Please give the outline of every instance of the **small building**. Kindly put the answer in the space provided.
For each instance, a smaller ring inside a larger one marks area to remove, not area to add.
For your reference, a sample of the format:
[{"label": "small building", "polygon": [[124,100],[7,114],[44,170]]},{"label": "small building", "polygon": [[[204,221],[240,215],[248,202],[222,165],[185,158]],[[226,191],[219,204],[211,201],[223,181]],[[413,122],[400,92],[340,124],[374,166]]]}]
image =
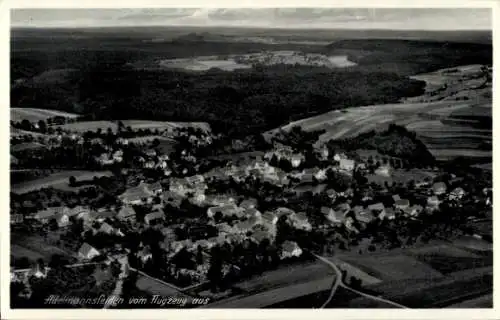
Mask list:
[{"label": "small building", "polygon": [[283,243],[281,247],[280,258],[284,259],[301,256],[303,252],[296,242],[287,240]]},{"label": "small building", "polygon": [[249,198],[244,200],[238,205],[242,208],[245,209],[256,208],[256,207],[258,203],[257,199],[251,198]]},{"label": "small building", "polygon": [[239,218],[243,216],[243,210],[235,205],[233,204],[228,204],[230,205],[212,207],[208,208],[207,212],[207,216],[210,218],[214,218],[217,213],[219,213],[224,217],[235,217]]},{"label": "small building", "polygon": [[57,214],[55,218],[58,226],[59,228],[63,228],[68,226],[70,222],[69,219],[68,215],[63,213],[59,213],[61,214]]},{"label": "small building", "polygon": [[124,204],[133,205],[140,205],[151,201],[154,194],[145,183],[141,182],[138,186],[131,188],[127,190],[122,194],[118,197]]},{"label": "small building", "polygon": [[383,215],[381,214],[379,214],[379,218],[381,219],[385,219],[392,220],[396,218],[396,214],[394,209],[390,208],[386,208]]},{"label": "small building", "polygon": [[21,214],[11,214],[10,217],[10,223],[13,225],[22,224],[24,221],[24,216]]},{"label": "small building", "polygon": [[370,223],[370,222],[374,220],[375,217],[373,215],[371,211],[366,210],[362,207],[361,206],[357,206],[353,208],[353,209],[355,217],[356,220],[360,223],[365,225]]},{"label": "small building", "polygon": [[447,189],[446,184],[443,182],[437,182],[433,184],[432,189],[434,194],[437,195],[441,195],[445,193]]},{"label": "small building", "polygon": [[341,170],[349,171],[353,171],[355,166],[355,161],[351,159],[341,158],[339,161],[339,166]]},{"label": "small building", "polygon": [[295,214],[290,216],[290,219],[294,228],[307,231],[311,231],[312,230],[312,226],[309,221],[305,213],[301,212]]},{"label": "small building", "polygon": [[146,187],[149,191],[155,195],[161,194],[163,191],[163,189],[160,183],[158,182],[152,184],[146,185]]},{"label": "small building", "polygon": [[255,208],[249,208],[244,211],[244,215],[248,218],[255,218],[260,219],[262,216],[261,212]]},{"label": "small building", "polygon": [[86,260],[90,260],[95,257],[100,255],[100,252],[96,249],[88,244],[89,243],[84,243],[80,248],[80,249],[78,252],[79,259],[80,258]]},{"label": "small building", "polygon": [[394,207],[399,210],[404,210],[408,208],[409,208],[410,204],[409,200],[405,199],[400,199],[396,201],[395,200]]},{"label": "small building", "polygon": [[48,223],[51,219],[55,218],[58,213],[58,212],[57,208],[48,208],[46,209],[35,213],[34,218],[42,223]]},{"label": "small building", "polygon": [[379,202],[381,203],[378,203],[372,204],[367,207],[368,210],[373,213],[381,219],[383,219],[385,215],[385,211],[386,209],[383,203]]},{"label": "small building", "polygon": [[304,160],[304,155],[300,154],[295,154],[290,157],[290,161],[293,168],[295,168],[299,167]]},{"label": "small building", "polygon": [[136,213],[133,207],[131,206],[123,206],[119,211],[116,217],[121,220],[127,220],[134,221],[136,218]]},{"label": "small building", "polygon": [[325,217],[328,220],[332,223],[337,224],[342,224],[344,221],[345,216],[343,212],[339,211],[335,211],[334,209],[327,207],[321,207],[320,211]]},{"label": "small building", "polygon": [[337,196],[337,192],[333,189],[329,189],[325,191],[327,192],[326,193],[328,197],[333,201],[331,202],[335,201],[335,200]]},{"label": "small building", "polygon": [[437,209],[439,206],[441,202],[438,198],[437,196],[430,196],[432,197],[428,197],[427,202],[428,207],[430,207],[432,209]]},{"label": "small building", "polygon": [[376,169],[374,173],[377,175],[385,177],[390,177],[391,175],[391,171],[392,171],[390,166],[388,165],[382,165]]},{"label": "small building", "polygon": [[149,225],[156,223],[156,222],[164,220],[165,218],[164,212],[162,210],[158,210],[145,215],[144,220],[145,223]]}]

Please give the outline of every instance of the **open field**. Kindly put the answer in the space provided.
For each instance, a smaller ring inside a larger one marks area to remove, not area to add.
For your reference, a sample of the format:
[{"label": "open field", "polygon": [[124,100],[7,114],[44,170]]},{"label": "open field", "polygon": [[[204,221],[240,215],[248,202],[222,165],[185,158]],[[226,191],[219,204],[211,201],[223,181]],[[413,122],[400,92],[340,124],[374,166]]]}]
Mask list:
[{"label": "open field", "polygon": [[93,179],[94,176],[100,177],[103,176],[110,176],[113,174],[108,171],[80,171],[76,170],[74,171],[66,171],[58,172],[42,178],[35,180],[21,183],[17,184],[11,186],[11,192],[19,194],[26,193],[40,189],[50,187],[68,189],[69,177],[74,176],[77,180],[77,181]]},{"label": "open field", "polygon": [[343,260],[373,277],[386,281],[396,280],[425,278],[428,279],[442,277],[441,273],[427,265],[411,257],[402,255],[389,255],[381,256],[377,255],[373,256],[353,258],[342,257]]},{"label": "open field", "polygon": [[153,295],[160,295],[166,297],[170,296],[173,297],[186,297],[188,296],[173,288],[163,284],[151,278],[142,275],[138,275],[136,285],[139,290],[147,292]]},{"label": "open field", "polygon": [[328,266],[320,262],[316,262],[312,263],[294,265],[267,272],[255,278],[238,283],[233,286],[248,293],[268,290],[272,288],[282,287],[323,278],[328,277],[333,279],[334,273]]},{"label": "open field", "polygon": [[31,122],[37,122],[40,120],[45,120],[49,118],[56,117],[75,118],[79,116],[78,114],[70,113],[61,111],[32,108],[10,108],[10,115],[11,121],[21,121],[26,119]]},{"label": "open field", "polygon": [[48,243],[40,236],[28,236],[12,233],[11,236],[11,243],[10,256],[16,258],[27,257],[31,260],[35,260],[41,257],[46,262],[50,261],[53,254],[60,254],[67,257],[71,257],[74,255],[60,248],[55,246]]}]

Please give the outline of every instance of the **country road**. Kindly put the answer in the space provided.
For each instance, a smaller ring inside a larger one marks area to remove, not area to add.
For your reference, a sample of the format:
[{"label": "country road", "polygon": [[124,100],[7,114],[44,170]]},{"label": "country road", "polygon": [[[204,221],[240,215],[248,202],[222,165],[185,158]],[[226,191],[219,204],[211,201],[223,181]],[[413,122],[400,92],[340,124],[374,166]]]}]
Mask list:
[{"label": "country road", "polygon": [[339,286],[345,289],[349,290],[366,298],[389,304],[396,307],[401,308],[409,308],[402,305],[386,299],[368,294],[359,291],[351,288],[342,282],[342,273],[338,267],[334,263],[327,259],[323,257],[317,255],[313,253],[315,257],[328,265],[335,271],[336,275],[335,283],[333,285],[329,296],[327,300],[323,304],[320,308],[324,308],[330,303],[334,296]]},{"label": "country road", "polygon": [[[118,277],[115,287],[112,294],[110,295],[113,297],[119,298],[122,294],[123,284],[125,278],[127,277],[129,268],[128,261],[128,259],[129,258],[125,257],[119,260],[120,264],[120,271],[121,271]],[[111,300],[107,300],[107,301],[104,306],[103,309],[107,309],[112,306],[116,306],[115,303],[111,304]]]}]

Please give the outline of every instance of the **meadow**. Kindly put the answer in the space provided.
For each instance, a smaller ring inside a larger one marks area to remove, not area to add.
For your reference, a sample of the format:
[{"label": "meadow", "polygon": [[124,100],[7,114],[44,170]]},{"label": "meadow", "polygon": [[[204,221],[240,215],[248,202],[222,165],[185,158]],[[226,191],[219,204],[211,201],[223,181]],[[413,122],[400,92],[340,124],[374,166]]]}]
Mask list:
[{"label": "meadow", "polygon": [[57,189],[64,190],[75,190],[77,189],[69,186],[69,177],[74,176],[77,180],[77,181],[93,179],[94,176],[100,177],[103,176],[111,176],[112,173],[108,171],[74,171],[70,170],[55,173],[48,176],[44,177],[38,179],[11,185],[11,192],[18,194],[26,193],[44,188],[52,187]]},{"label": "meadow", "polygon": [[75,118],[79,116],[78,114],[61,111],[56,110],[52,110],[32,108],[10,108],[10,120],[16,122],[24,120],[27,120],[31,122],[37,122],[41,120],[45,120],[49,118],[58,117],[71,118]]}]

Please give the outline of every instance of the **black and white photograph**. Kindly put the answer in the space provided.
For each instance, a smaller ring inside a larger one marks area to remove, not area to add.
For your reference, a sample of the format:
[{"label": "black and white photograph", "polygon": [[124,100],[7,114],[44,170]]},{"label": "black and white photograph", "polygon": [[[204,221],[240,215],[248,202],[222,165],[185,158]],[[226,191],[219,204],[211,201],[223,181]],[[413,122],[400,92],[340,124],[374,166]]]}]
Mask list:
[{"label": "black and white photograph", "polygon": [[96,310],[151,309],[413,309],[493,309],[493,8],[324,7],[178,7],[130,8],[10,8],[9,110],[10,150],[9,216],[7,248],[10,270],[9,301],[2,301],[2,309],[91,309]]}]

